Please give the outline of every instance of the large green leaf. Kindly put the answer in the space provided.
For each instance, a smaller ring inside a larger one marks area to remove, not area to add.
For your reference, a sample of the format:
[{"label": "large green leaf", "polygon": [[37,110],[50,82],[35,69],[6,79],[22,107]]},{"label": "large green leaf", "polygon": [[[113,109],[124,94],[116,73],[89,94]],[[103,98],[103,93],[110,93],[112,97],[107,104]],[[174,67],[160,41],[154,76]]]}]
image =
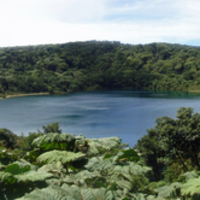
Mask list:
[{"label": "large green leaf", "polygon": [[84,182],[88,179],[92,179],[91,180],[96,178],[97,177],[101,177],[100,173],[96,171],[92,172],[89,172],[88,170],[84,170],[77,173],[73,174],[72,174],[68,176],[64,179],[63,178],[63,182],[77,184],[77,183],[84,184],[86,183]]},{"label": "large green leaf", "polygon": [[103,151],[109,151],[113,149],[114,148],[120,148],[125,145],[121,143],[123,142],[122,141],[121,138],[117,137],[107,137],[107,138],[91,139],[88,140],[89,147],[89,151],[88,152],[95,155],[96,154],[98,154],[102,152]]},{"label": "large green leaf", "polygon": [[193,178],[188,180],[187,183],[183,184],[182,188],[181,189],[182,194],[185,195],[192,195],[196,193],[198,193],[199,195],[200,191],[200,177],[196,178]]},{"label": "large green leaf", "polygon": [[31,170],[36,170],[37,167],[33,165],[32,165],[28,162],[22,159],[20,161],[16,161],[12,163],[5,167],[5,168],[4,172],[8,172],[12,174],[13,175],[21,174],[27,172]]},{"label": "large green leaf", "polygon": [[17,178],[17,181],[20,182],[25,182],[30,181],[34,182],[39,181],[45,181],[46,179],[54,176],[53,174],[49,173],[33,171],[28,171],[30,172],[23,173],[25,174],[15,175],[15,178]]},{"label": "large green leaf", "polygon": [[[47,182],[47,179],[52,177],[55,175],[48,173],[43,173],[45,172],[40,173],[35,171],[30,171],[16,175],[14,175],[8,172],[0,172],[0,199],[5,200],[16,199],[14,198],[22,196],[27,192],[29,192],[36,188],[46,187],[47,185],[46,180]],[[2,196],[2,195],[5,197],[4,199]]]},{"label": "large green leaf", "polygon": [[120,163],[114,161],[118,159],[118,156],[114,156],[116,157],[112,157],[105,159],[102,158],[104,157],[94,157],[88,160],[88,162],[85,166],[88,170],[94,172],[99,171],[102,176],[106,179],[105,184],[110,188],[126,189],[128,191],[133,190],[131,189],[136,190],[141,187],[148,183],[148,179],[144,176],[151,170],[151,168],[144,166],[142,166],[136,163],[132,162]]},{"label": "large green leaf", "polygon": [[80,188],[74,185],[70,187],[65,184],[61,187],[53,186],[43,189],[39,190],[35,190],[29,194],[27,194],[23,197],[15,200],[47,200],[45,199],[52,200],[98,200],[114,200],[114,197],[111,191],[106,190],[105,188],[97,189],[86,189]]},{"label": "large green leaf", "polygon": [[123,189],[131,190],[133,186],[133,184],[129,181],[123,180],[119,180],[117,181],[116,182],[117,186]]},{"label": "large green leaf", "polygon": [[11,185],[17,182],[17,178],[12,175],[11,173],[7,172],[0,172],[0,186],[1,184],[5,186],[4,187],[7,185]]},{"label": "large green leaf", "polygon": [[62,174],[66,173],[66,169],[64,167],[61,162],[54,162],[49,164],[43,165],[40,169],[39,167],[38,172],[50,172],[58,175],[59,176]]},{"label": "large green leaf", "polygon": [[184,178],[185,176],[185,180],[188,181],[189,179],[196,178],[199,176],[198,172],[194,171],[189,171],[191,172],[187,172],[182,175]]},{"label": "large green leaf", "polygon": [[123,161],[136,161],[134,162],[139,161],[140,158],[135,150],[131,149],[125,149],[127,150],[122,150],[122,152],[123,154],[119,156],[117,160],[118,162]]},{"label": "large green leaf", "polygon": [[130,174],[138,176],[143,175],[150,171],[151,169],[151,168],[146,166],[142,166],[136,163],[130,162],[125,165],[117,165],[113,168],[112,172],[113,171],[117,173],[117,172],[119,173]]},{"label": "large green leaf", "polygon": [[75,136],[69,134],[63,133],[64,134],[56,133],[50,133],[46,134],[42,136],[36,138],[33,142],[33,144],[39,147],[40,146],[44,143],[43,142],[47,143],[58,142],[72,142],[70,141],[75,140]]},{"label": "large green leaf", "polygon": [[101,157],[94,157],[90,159],[89,158],[87,165],[86,163],[85,168],[91,171],[97,170],[102,171],[100,170],[112,169],[115,165],[114,161],[113,163],[111,159],[104,159]]},{"label": "large green leaf", "polygon": [[30,170],[36,170],[37,168],[37,166],[33,165],[29,162],[23,159],[21,159],[12,163],[13,164],[18,164],[20,168],[21,168],[25,166],[30,166]]},{"label": "large green leaf", "polygon": [[[41,190],[37,189],[30,193],[29,194],[27,193],[24,197],[16,199],[17,200],[69,200],[71,199],[66,196],[64,196],[58,193],[58,191],[49,187],[50,188],[46,188]],[[72,197],[71,200],[74,200]]]},{"label": "large green leaf", "polygon": [[44,151],[56,149],[69,150],[74,150],[75,146],[75,136],[69,134],[63,133],[64,134],[56,133],[50,133],[46,134],[36,138],[33,142],[32,144],[35,145],[40,148],[44,150]]},{"label": "large green leaf", "polygon": [[27,165],[21,168],[20,167],[18,164],[12,164],[8,165],[4,171],[4,172],[8,172],[14,175],[23,173],[29,171],[30,171],[30,166]]},{"label": "large green leaf", "polygon": [[45,181],[46,179],[54,176],[53,174],[45,172],[29,171],[21,174],[12,174],[8,172],[0,172],[0,183],[4,183],[6,185],[10,185],[17,182],[25,182],[30,181],[34,182],[39,181]]},{"label": "large green leaf", "polygon": [[134,191],[137,191],[142,189],[149,182],[145,175],[150,169],[147,167],[143,167],[135,163],[130,162],[132,163],[128,163],[125,165],[118,165],[114,166],[114,168],[109,171],[109,173],[110,177],[107,178],[107,182],[110,184],[116,184],[117,188],[121,188],[122,189],[126,188],[129,192],[130,190]]},{"label": "large green leaf", "polygon": [[157,192],[158,192],[158,196],[160,196],[164,198],[171,198],[169,197],[173,198],[176,197],[180,195],[180,189],[182,185],[181,183],[177,182],[175,182],[168,186],[166,185],[156,189],[153,190]]},{"label": "large green leaf", "polygon": [[86,155],[82,153],[79,152],[77,153],[65,151],[61,151],[55,150],[54,151],[50,151],[42,154],[38,157],[38,161],[41,162],[47,161],[47,163],[51,163],[60,161],[62,164],[66,164],[77,160],[85,157]]}]

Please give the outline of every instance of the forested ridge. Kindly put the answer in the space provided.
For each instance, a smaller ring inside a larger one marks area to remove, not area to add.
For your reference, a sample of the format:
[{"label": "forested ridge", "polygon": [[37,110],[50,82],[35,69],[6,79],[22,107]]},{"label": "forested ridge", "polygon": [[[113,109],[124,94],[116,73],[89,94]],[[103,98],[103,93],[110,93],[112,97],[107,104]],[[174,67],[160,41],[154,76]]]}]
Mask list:
[{"label": "forested ridge", "polygon": [[159,43],[155,43],[144,45],[136,45],[122,44],[119,42],[107,42],[89,41],[87,42],[78,42],[62,44],[15,47],[0,48],[0,93],[2,97],[8,94],[45,92],[52,93],[64,93],[87,90],[116,89],[140,89],[161,90],[200,91],[200,48],[175,44]]}]

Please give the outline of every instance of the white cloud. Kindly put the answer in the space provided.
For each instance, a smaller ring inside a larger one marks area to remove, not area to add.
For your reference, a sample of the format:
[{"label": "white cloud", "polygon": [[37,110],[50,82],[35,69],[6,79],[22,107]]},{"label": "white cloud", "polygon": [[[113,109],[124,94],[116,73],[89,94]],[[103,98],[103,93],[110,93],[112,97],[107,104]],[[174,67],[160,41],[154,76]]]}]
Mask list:
[{"label": "white cloud", "polygon": [[128,0],[123,1],[113,0],[33,0],[0,0],[0,22],[1,26],[0,37],[0,46],[10,46],[34,44],[61,43],[72,41],[99,40],[103,40],[120,41],[124,43],[134,43],[132,44],[157,42],[186,43],[192,40],[199,41],[198,45],[200,45],[200,12],[198,10],[200,3],[198,0],[155,0],[151,1],[147,0],[134,1]]}]

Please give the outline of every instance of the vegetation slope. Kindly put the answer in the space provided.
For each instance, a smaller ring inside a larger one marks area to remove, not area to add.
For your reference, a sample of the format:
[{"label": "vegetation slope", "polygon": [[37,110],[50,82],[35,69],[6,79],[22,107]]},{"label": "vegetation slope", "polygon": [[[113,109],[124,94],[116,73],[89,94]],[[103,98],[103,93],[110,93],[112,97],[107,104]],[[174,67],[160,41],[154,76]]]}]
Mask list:
[{"label": "vegetation slope", "polygon": [[200,48],[175,44],[155,43],[144,45],[134,45],[122,44],[119,42],[107,42],[89,41],[87,42],[79,42],[62,44],[33,46],[0,48],[0,93],[2,97],[10,94],[47,92],[50,93],[63,93],[86,90],[117,89],[140,89],[163,90],[200,91]]}]

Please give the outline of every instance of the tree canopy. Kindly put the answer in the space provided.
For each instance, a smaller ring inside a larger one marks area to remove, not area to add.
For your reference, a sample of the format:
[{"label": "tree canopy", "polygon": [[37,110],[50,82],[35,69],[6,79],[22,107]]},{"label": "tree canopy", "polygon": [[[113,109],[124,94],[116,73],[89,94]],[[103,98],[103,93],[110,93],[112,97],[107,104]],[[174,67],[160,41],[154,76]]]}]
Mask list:
[{"label": "tree canopy", "polygon": [[0,49],[0,93],[1,97],[5,97],[9,94],[26,93],[35,93],[44,92],[52,94],[55,93],[66,93],[85,90],[118,89],[139,89],[162,90],[199,91],[200,87],[200,48],[175,44],[159,43],[155,43],[143,45],[134,45],[122,44],[118,42],[107,42],[90,41],[86,42],[79,42],[50,45],[44,45],[20,47],[9,47]]},{"label": "tree canopy", "polygon": [[[175,164],[179,165],[180,169],[178,173],[185,172],[189,171],[191,168],[200,170],[199,156],[200,152],[200,113],[193,113],[193,109],[189,107],[189,108],[182,107],[177,110],[176,120],[166,116],[156,119],[156,123],[155,127],[148,130],[148,134],[141,138],[138,142],[135,148],[138,149],[141,154],[145,159],[148,165],[153,167],[153,170],[157,179],[160,179],[162,173],[167,166],[172,168]],[[166,173],[170,173],[170,170],[165,172]]]}]

